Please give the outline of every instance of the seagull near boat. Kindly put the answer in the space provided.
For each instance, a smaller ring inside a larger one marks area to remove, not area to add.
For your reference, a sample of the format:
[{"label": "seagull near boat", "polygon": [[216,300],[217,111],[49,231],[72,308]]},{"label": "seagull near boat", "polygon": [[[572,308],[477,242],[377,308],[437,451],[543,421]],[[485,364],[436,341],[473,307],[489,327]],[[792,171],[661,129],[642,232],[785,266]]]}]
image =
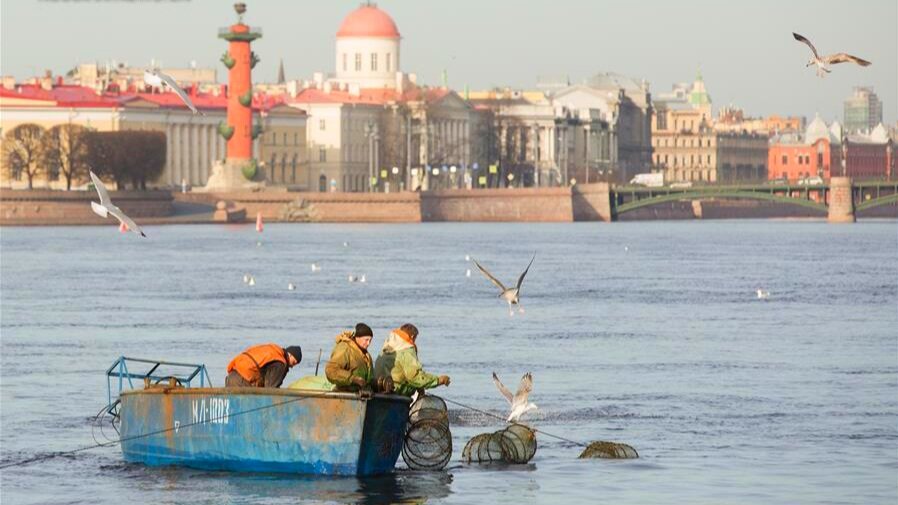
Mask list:
[{"label": "seagull near boat", "polygon": [[522,415],[532,410],[536,410],[537,406],[533,403],[528,401],[529,394],[532,390],[532,374],[529,372],[523,375],[517,391],[513,396],[500,380],[494,371],[492,377],[497,388],[510,404],[511,410],[506,422],[518,422]]},{"label": "seagull near boat", "polygon": [[138,234],[143,237],[147,237],[139,226],[129,217],[116,206],[112,203],[106,188],[100,179],[90,170],[90,177],[96,189],[100,199],[100,204],[91,201],[91,207],[93,211],[101,217],[106,218],[111,215],[117,219],[120,223],[120,231],[131,231]]},{"label": "seagull near boat", "polygon": [[857,64],[865,67],[871,65],[871,62],[843,52],[820,56],[814,45],[805,37],[799,34],[793,32],[794,39],[807,45],[811,49],[813,56],[809,61],[806,66],[816,65],[816,72],[819,77],[825,77],[825,73],[832,72],[826,67],[829,65],[849,62]]},{"label": "seagull near boat", "polygon": [[514,314],[511,306],[518,305],[519,312],[524,312],[519,303],[520,289],[523,281],[535,257],[535,254],[528,265],[519,277],[515,287],[508,288],[474,259],[472,260],[476,266],[483,274],[489,280],[501,290],[498,296],[507,302],[509,307],[510,315]]},{"label": "seagull near boat", "polygon": [[149,85],[154,87],[163,88],[163,83],[175,92],[189,109],[195,114],[206,115],[198,110],[192,102],[185,91],[179,87],[173,78],[162,72],[155,69],[150,70],[145,70],[144,75],[144,82]]}]

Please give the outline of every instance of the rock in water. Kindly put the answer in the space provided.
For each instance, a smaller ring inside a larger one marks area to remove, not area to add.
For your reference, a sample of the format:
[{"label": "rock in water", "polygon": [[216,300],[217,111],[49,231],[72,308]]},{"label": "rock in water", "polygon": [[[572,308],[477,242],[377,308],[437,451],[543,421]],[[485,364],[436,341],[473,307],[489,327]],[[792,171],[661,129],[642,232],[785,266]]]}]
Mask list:
[{"label": "rock in water", "polygon": [[635,459],[639,457],[637,451],[631,446],[627,444],[604,441],[596,441],[589,444],[585,450],[581,454],[578,458],[594,458],[617,459]]}]

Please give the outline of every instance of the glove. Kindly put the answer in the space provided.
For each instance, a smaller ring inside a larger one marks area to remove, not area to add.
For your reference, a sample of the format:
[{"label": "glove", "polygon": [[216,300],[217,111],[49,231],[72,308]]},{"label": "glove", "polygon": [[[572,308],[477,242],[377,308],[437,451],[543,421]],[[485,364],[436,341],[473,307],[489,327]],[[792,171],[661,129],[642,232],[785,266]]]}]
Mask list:
[{"label": "glove", "polygon": [[450,377],[446,375],[440,375],[438,379],[438,385],[448,386],[450,383]]},{"label": "glove", "polygon": [[350,380],[354,384],[359,387],[362,388],[366,387],[368,385],[367,381],[363,378],[359,376],[352,376]]}]

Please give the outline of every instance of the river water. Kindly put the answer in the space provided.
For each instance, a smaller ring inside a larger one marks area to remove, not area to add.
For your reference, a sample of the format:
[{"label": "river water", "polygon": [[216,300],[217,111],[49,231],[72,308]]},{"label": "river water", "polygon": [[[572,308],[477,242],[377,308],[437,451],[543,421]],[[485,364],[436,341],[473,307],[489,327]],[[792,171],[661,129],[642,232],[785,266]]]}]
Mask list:
[{"label": "river water", "polygon": [[[427,370],[452,376],[452,386],[435,391],[449,399],[503,416],[507,407],[490,380],[494,369],[513,390],[524,371],[534,372],[532,426],[575,441],[610,440],[630,443],[642,457],[630,461],[577,460],[581,447],[538,434],[539,450],[529,465],[501,468],[461,464],[461,449],[471,436],[502,427],[494,418],[450,405],[455,454],[448,470],[434,474],[404,471],[379,479],[319,478],[152,468],[124,463],[118,447],[104,447],[0,471],[0,498],[3,504],[111,503],[470,503],[758,503],[898,503],[898,226],[894,220],[838,226],[816,221],[625,222],[621,223],[529,224],[268,225],[260,235],[250,226],[149,226],[145,240],[109,227],[4,228],[0,231],[2,271],[2,372],[0,376],[0,464],[93,444],[91,418],[106,402],[105,369],[120,355],[205,363],[219,386],[230,358],[251,344],[270,341],[304,347],[306,358],[286,381],[312,372],[319,347],[328,355],[335,333],[363,320],[375,329],[374,351],[378,351],[389,329],[408,321],[420,327],[420,355]],[[510,317],[496,290],[475,270],[466,278],[466,253],[473,256],[510,284],[536,253],[521,293],[525,313]],[[348,275],[366,275],[367,283],[348,283]],[[757,300],[757,288],[771,291],[769,301]],[[255,275],[256,286],[243,284],[244,273]]]}]

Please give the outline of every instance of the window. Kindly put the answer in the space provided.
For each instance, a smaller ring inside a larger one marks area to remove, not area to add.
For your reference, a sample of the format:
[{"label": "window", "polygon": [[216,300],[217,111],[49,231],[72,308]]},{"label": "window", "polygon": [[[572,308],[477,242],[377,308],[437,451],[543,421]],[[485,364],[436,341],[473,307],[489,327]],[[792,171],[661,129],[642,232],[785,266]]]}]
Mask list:
[{"label": "window", "polygon": [[283,134],[283,145],[287,145],[287,134],[285,131]]},{"label": "window", "polygon": [[355,53],[355,71],[358,71],[357,72],[362,70],[362,57],[361,53]]},{"label": "window", "polygon": [[326,149],[324,146],[320,146],[322,147],[319,147],[319,162],[326,162]]},{"label": "window", "polygon": [[391,64],[391,53],[386,53],[385,63],[386,65],[386,72],[390,72],[392,67]]},{"label": "window", "polygon": [[370,59],[371,71],[377,72],[377,53],[373,53],[370,55]]},{"label": "window", "polygon": [[325,130],[326,128],[326,121],[325,119],[321,119],[319,122],[319,129],[321,130]]},{"label": "window", "polygon": [[270,167],[269,172],[272,178],[272,182],[276,182],[274,180],[276,165],[276,155],[272,153],[270,161]]},{"label": "window", "polygon": [[298,134],[299,133],[294,133],[294,145],[299,145]]},{"label": "window", "polygon": [[783,154],[781,160],[783,165],[787,165],[788,163],[788,156]]},{"label": "window", "polygon": [[711,163],[711,155],[707,155],[707,164],[710,165]]},{"label": "window", "polygon": [[344,72],[348,70],[347,58],[347,54],[346,53],[342,53],[342,69]]},{"label": "window", "polygon": [[274,131],[272,134],[272,138],[271,143],[272,145],[276,145],[276,134]]}]

